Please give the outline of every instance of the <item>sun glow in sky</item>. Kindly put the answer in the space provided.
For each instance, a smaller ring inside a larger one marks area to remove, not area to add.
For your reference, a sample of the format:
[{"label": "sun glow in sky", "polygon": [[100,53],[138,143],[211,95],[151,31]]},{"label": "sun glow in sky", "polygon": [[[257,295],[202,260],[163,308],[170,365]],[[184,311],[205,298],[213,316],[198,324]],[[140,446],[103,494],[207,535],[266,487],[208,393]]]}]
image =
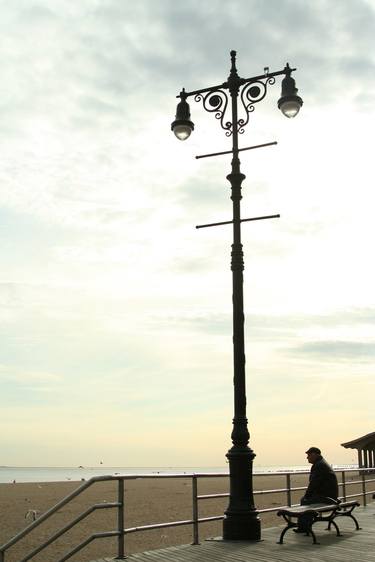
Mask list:
[{"label": "sun glow in sky", "polygon": [[304,105],[295,120],[286,119],[276,107],[282,79],[278,79],[252,113],[240,146],[277,141],[277,146],[241,153],[241,168],[244,174],[242,217],[281,213],[281,219],[242,224],[245,259],[244,283],[248,419],[257,465],[304,464],[306,447],[317,444],[331,463],[356,462],[354,451],[341,448],[340,443],[373,431],[375,286],[372,245],[374,238],[373,132],[375,100],[375,1],[240,0],[220,1],[128,0],[30,1],[1,2],[0,185],[1,272],[0,285],[1,336],[0,359],[0,445],[2,465],[74,465],[141,466],[223,466],[230,439],[233,400],[230,249],[231,227],[196,230],[194,225],[231,219],[229,156],[196,160],[196,155],[230,149],[230,143],[214,116],[204,112],[202,105],[189,99],[195,130],[186,142],[178,142],[170,130],[180,89],[193,90],[225,82],[229,74],[231,49],[237,50],[237,69],[242,78],[282,69],[289,61]]}]

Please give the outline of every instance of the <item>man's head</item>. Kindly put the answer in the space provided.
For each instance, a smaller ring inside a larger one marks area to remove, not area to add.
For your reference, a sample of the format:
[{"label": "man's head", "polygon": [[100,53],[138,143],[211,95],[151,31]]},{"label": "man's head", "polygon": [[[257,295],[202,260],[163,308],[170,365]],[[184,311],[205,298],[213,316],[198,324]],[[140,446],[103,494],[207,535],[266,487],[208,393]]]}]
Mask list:
[{"label": "man's head", "polygon": [[321,451],[319,448],[315,447],[310,447],[306,452],[308,462],[312,464],[314,464],[321,456]]}]

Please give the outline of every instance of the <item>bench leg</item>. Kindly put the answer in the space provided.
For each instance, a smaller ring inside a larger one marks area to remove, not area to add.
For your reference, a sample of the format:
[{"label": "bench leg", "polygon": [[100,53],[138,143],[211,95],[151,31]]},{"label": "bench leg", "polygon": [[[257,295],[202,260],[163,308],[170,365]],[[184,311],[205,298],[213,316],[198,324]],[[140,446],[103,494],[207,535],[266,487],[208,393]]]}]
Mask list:
[{"label": "bench leg", "polygon": [[[343,516],[348,516],[349,517],[354,521],[356,528],[356,530],[360,530],[361,529],[357,520],[353,514],[352,513],[353,511],[356,506],[352,506],[349,511],[345,511],[343,512]],[[344,514],[345,512],[345,515]]]},{"label": "bench leg", "polygon": [[309,531],[309,535],[310,533],[313,539],[313,544],[321,544],[317,541],[316,536],[314,532],[313,533],[312,526]]},{"label": "bench leg", "polygon": [[332,524],[335,527],[336,531],[336,536],[342,536],[337,525],[333,519],[331,519],[328,524],[327,530],[330,531]]},{"label": "bench leg", "polygon": [[337,512],[337,516],[345,517],[349,517],[354,521],[356,528],[356,530],[360,530],[361,528],[359,525],[358,521],[352,513],[353,510],[355,506],[348,511]]},{"label": "bench leg", "polygon": [[360,530],[362,528],[359,525],[359,524],[357,520],[353,514],[349,513],[346,515],[351,518],[354,522],[356,527],[356,530]]},{"label": "bench leg", "polygon": [[288,529],[293,527],[290,526],[286,526],[288,527],[285,527],[281,533],[278,543],[279,544],[283,544],[283,540],[284,536],[288,530]]},{"label": "bench leg", "polygon": [[[277,544],[284,544],[283,540],[286,533],[289,529],[298,527],[296,523],[288,522],[288,524],[282,531],[280,535],[279,542],[278,540]],[[313,540],[313,544],[320,544],[317,540],[315,534],[310,525],[310,527],[303,536],[307,536],[311,535]]]},{"label": "bench leg", "polygon": [[282,516],[287,524],[285,528],[281,532],[279,540],[277,544],[283,544],[283,540],[286,533],[289,529],[297,527],[297,524],[293,522],[292,521],[288,516],[286,516],[283,514]]}]

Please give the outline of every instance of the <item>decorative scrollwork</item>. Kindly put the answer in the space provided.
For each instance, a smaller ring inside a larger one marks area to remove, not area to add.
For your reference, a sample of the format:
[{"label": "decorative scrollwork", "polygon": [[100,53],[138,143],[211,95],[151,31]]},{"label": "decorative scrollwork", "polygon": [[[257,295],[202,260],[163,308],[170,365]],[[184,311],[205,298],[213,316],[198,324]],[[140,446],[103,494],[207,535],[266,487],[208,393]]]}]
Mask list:
[{"label": "decorative scrollwork", "polygon": [[259,102],[264,99],[267,93],[267,86],[275,84],[275,77],[268,77],[264,81],[260,80],[249,82],[242,88],[240,96],[244,110],[247,118],[238,120],[238,131],[240,134],[244,134],[244,129],[247,124],[249,120],[250,113],[254,111],[254,104]]},{"label": "decorative scrollwork", "polygon": [[222,127],[225,131],[226,136],[231,136],[232,132],[232,124],[230,121],[224,122],[225,115],[228,104],[228,97],[225,91],[219,89],[212,91],[205,94],[203,93],[196,94],[194,99],[197,102],[203,101],[203,106],[206,111],[210,112],[215,113],[215,118],[219,120]]},{"label": "decorative scrollwork", "polygon": [[[275,77],[266,75],[260,79],[256,79],[248,81],[243,85],[239,92],[242,106],[238,108],[244,115],[244,117],[237,118],[237,132],[242,135],[245,130],[245,126],[248,124],[250,115],[255,109],[254,105],[264,99],[267,93],[268,85],[273,85],[275,82]],[[233,123],[230,121],[225,121],[225,116],[228,105],[228,95],[224,89],[218,88],[208,92],[196,93],[194,97],[196,102],[202,102],[205,110],[215,114],[215,118],[219,120],[222,128],[224,129],[227,137],[233,135]],[[229,89],[233,96],[233,91],[228,81]],[[238,81],[235,85],[238,87]]]}]

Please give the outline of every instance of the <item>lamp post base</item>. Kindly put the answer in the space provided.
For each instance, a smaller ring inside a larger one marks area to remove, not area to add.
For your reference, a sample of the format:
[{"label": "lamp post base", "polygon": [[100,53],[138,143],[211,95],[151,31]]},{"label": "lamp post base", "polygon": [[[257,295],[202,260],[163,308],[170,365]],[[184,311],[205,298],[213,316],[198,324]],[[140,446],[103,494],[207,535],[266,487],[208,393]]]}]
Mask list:
[{"label": "lamp post base", "polygon": [[[255,455],[253,451],[247,446],[234,445],[226,455],[229,461],[230,485],[230,500],[223,522],[223,540],[242,540],[257,541],[261,540],[261,522],[254,504],[252,479],[253,473],[252,466]],[[245,429],[245,419],[236,421],[235,431],[240,434],[241,426],[244,433]],[[243,422],[241,425],[239,421]]]},{"label": "lamp post base", "polygon": [[235,514],[227,514],[223,521],[223,540],[261,541],[261,522],[256,511],[248,513],[242,514],[237,513]]}]

